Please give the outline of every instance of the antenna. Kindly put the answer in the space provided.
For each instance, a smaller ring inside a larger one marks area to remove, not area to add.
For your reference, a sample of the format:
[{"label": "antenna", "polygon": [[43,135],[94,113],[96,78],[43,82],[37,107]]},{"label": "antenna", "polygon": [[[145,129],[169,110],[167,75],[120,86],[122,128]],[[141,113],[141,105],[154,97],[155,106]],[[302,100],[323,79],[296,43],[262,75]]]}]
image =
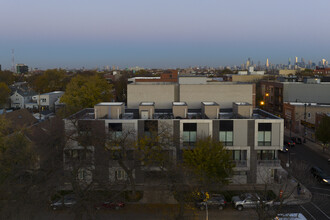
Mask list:
[{"label": "antenna", "polygon": [[15,73],[15,62],[14,53],[14,49],[11,50],[12,56],[12,72]]}]

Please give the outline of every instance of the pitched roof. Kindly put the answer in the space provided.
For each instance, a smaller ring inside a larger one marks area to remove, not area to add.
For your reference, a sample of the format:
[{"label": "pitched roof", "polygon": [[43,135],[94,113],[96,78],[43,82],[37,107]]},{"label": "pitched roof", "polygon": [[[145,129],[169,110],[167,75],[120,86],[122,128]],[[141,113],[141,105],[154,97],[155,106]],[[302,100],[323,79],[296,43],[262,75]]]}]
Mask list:
[{"label": "pitched roof", "polygon": [[11,130],[14,130],[30,126],[38,122],[38,120],[26,109],[21,109],[16,111],[10,112],[5,114],[5,118],[10,121],[11,121]]}]

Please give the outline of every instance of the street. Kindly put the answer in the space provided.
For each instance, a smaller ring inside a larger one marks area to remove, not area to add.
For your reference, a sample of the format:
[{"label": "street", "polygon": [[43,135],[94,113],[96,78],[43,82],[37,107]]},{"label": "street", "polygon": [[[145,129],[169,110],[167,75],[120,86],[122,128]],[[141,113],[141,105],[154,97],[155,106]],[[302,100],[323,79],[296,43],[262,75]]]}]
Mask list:
[{"label": "street", "polygon": [[[312,176],[308,168],[303,176],[293,173],[296,178],[309,189],[313,196],[311,202],[306,204],[293,206],[288,206],[284,207],[284,212],[300,212],[304,214],[308,219],[319,220],[323,220],[330,219],[330,185],[327,185],[314,181]],[[327,160],[328,159],[326,155],[320,155],[313,150],[312,150],[306,145],[310,144],[308,143],[298,145],[290,148],[288,153],[279,153],[279,158],[282,162],[282,166],[286,169],[290,171],[290,168],[284,167],[290,158],[291,164],[291,168],[295,164],[308,167],[313,166],[317,166],[324,170],[328,174],[330,174],[330,166]],[[313,181],[309,181],[312,179]]]}]

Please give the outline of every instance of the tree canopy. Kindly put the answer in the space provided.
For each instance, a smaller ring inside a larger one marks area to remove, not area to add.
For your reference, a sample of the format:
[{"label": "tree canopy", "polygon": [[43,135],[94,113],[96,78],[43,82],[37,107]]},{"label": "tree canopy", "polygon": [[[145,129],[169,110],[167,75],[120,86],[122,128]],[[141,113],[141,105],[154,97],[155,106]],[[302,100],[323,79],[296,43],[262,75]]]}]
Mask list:
[{"label": "tree canopy", "polygon": [[0,82],[0,106],[1,106],[7,103],[8,101],[8,99],[10,95],[10,90],[6,83],[2,82]]},{"label": "tree canopy", "polygon": [[66,85],[67,84],[69,79],[66,75],[66,71],[61,69],[48,69],[50,70],[46,70],[43,74],[32,77],[30,81],[31,85],[36,92],[43,93],[61,90],[64,90]]},{"label": "tree canopy", "polygon": [[317,139],[323,143],[325,145],[329,144],[330,142],[330,117],[328,116],[324,116],[321,121],[318,128],[316,130],[316,135]]},{"label": "tree canopy", "polygon": [[106,80],[97,75],[91,76],[86,76],[78,75],[71,79],[71,80],[67,86],[65,94],[61,98],[61,102],[66,104],[70,108],[75,111],[85,108],[93,107],[96,103],[102,102],[111,101],[112,95],[112,86],[108,84]]},{"label": "tree canopy", "polygon": [[229,184],[229,178],[232,172],[233,164],[231,161],[230,153],[225,149],[221,142],[216,141],[208,137],[209,138],[199,140],[194,148],[190,149],[184,150],[183,157],[184,161],[184,165],[192,170],[201,183],[214,183]]},{"label": "tree canopy", "polygon": [[0,71],[0,82],[2,82],[8,85],[10,85],[14,82],[15,78],[15,77],[12,72],[8,71]]}]

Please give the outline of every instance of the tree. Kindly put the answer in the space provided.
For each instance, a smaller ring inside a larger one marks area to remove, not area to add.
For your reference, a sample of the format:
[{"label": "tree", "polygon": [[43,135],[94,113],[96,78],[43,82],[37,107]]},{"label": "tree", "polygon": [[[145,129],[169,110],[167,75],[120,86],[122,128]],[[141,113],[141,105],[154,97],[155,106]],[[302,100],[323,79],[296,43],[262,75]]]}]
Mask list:
[{"label": "tree", "polygon": [[330,141],[330,117],[326,115],[322,118],[322,119],[317,129],[316,130],[316,138],[320,141],[322,142],[323,146],[323,152],[329,143]]},{"label": "tree", "polygon": [[92,107],[96,104],[102,102],[110,101],[112,97],[112,86],[108,84],[106,80],[96,75],[92,76],[85,76],[77,75],[76,77],[72,78],[69,84],[67,85],[65,94],[61,98],[61,102],[66,104],[69,110],[69,113],[76,112],[82,109]]},{"label": "tree", "polygon": [[8,86],[3,82],[0,82],[0,106],[3,106],[7,104],[8,103],[8,99],[10,94],[10,90]]},{"label": "tree", "polygon": [[211,139],[211,137],[207,137],[209,138],[199,140],[194,148],[186,150],[185,149],[183,155],[184,161],[184,165],[190,169],[195,173],[197,179],[201,184],[205,186],[209,184],[220,184],[224,185],[229,183],[229,179],[232,173],[232,169],[234,165],[231,161],[230,153],[225,149],[221,142],[216,141]]},{"label": "tree", "polygon": [[66,71],[62,69],[51,69],[47,70],[42,74],[31,78],[30,81],[32,87],[36,92],[41,93],[45,93],[55,91],[62,91],[66,88],[65,87],[68,82],[68,77],[66,77]]},{"label": "tree", "polygon": [[6,84],[6,85],[10,85],[14,82],[15,78],[12,72],[8,71],[0,71],[0,82],[2,82]]},{"label": "tree", "polygon": [[116,97],[115,96],[116,101],[119,101],[126,102],[127,98],[127,85],[128,75],[127,73],[123,73],[120,77],[119,79],[114,82],[114,86]]},{"label": "tree", "polygon": [[[28,197],[29,204],[26,206],[29,206],[35,202],[31,199],[34,194],[32,193],[34,186],[34,172],[37,162],[37,157],[30,141],[25,136],[23,131],[16,131],[8,135],[9,122],[5,119],[1,117],[0,130],[1,128],[0,137],[0,196],[2,200],[15,201],[15,202],[3,203],[1,207],[1,218],[8,219],[12,219],[17,216],[21,215],[20,219],[34,214],[31,209],[24,210]],[[19,211],[23,210],[23,212]]]}]

